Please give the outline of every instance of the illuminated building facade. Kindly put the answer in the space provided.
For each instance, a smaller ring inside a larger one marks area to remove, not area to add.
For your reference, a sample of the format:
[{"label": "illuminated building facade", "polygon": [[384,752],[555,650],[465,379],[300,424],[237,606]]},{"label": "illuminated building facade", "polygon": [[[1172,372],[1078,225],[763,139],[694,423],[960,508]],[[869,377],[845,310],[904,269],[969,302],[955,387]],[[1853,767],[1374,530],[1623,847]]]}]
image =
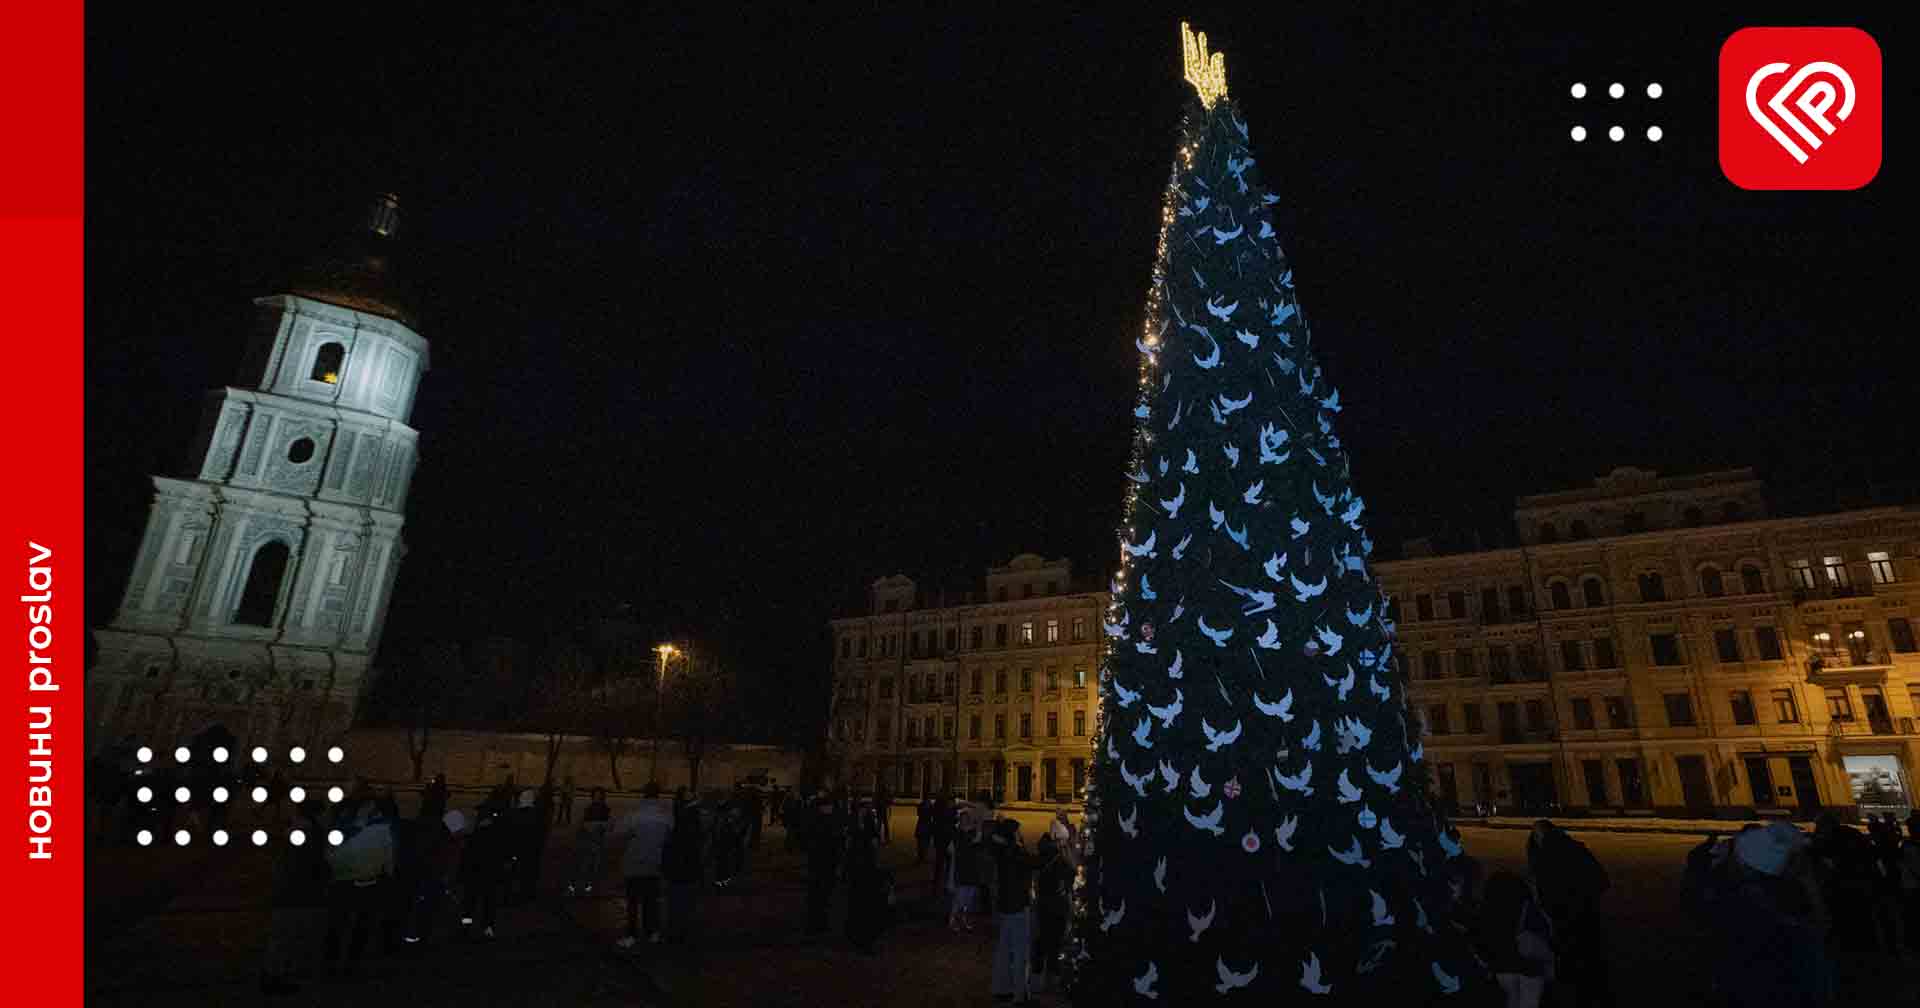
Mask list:
[{"label": "illuminated building facade", "polygon": [[997,801],[1032,802],[1068,801],[1085,782],[1098,703],[1098,673],[1109,593],[1076,583],[1069,562],[1025,554],[987,572],[984,592],[964,592],[957,601],[930,596],[911,579],[898,575],[873,582],[867,613],[832,620],[833,694],[828,734],[842,783],[862,791],[880,786],[898,798],[944,793],[989,794]]},{"label": "illuminated building facade", "polygon": [[1624,467],[1582,489],[1522,498],[1515,512],[1521,546],[1439,556],[1411,542],[1405,559],[1375,565],[1399,612],[1399,657],[1427,732],[1427,759],[1438,793],[1465,810],[1481,804],[1522,813],[1569,809],[1608,813],[1718,816],[1807,815],[1826,809],[1906,812],[1920,765],[1920,647],[1920,510],[1884,507],[1802,517],[1772,517],[1751,469],[1672,477]]}]

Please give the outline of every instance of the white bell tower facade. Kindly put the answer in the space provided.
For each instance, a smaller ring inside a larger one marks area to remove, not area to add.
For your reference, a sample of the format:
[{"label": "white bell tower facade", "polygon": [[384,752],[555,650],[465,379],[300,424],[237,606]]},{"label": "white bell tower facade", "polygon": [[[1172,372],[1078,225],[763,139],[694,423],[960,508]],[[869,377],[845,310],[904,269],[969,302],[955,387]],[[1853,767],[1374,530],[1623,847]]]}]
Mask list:
[{"label": "white bell tower facade", "polygon": [[366,685],[404,547],[404,506],[417,460],[417,432],[409,423],[418,385],[429,364],[429,347],[392,289],[388,260],[397,203],[385,195],[351,248],[330,256],[283,292],[256,300],[258,315],[238,384],[209,392],[189,476],[152,478],[156,495],[117,617],[95,635],[100,649],[87,686],[92,738],[106,743],[130,734],[157,748],[183,741],[217,723],[247,745],[319,744],[346,730]]}]

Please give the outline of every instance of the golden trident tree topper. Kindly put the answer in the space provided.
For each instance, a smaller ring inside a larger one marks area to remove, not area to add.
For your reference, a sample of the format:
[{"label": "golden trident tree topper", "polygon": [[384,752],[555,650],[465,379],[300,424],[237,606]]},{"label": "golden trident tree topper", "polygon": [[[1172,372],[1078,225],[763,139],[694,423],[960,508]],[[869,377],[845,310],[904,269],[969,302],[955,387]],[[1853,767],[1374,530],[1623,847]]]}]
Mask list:
[{"label": "golden trident tree topper", "polygon": [[1204,105],[1210,108],[1227,95],[1224,55],[1220,53],[1208,53],[1206,33],[1195,34],[1185,21],[1180,26],[1183,50],[1184,78],[1195,87]]}]

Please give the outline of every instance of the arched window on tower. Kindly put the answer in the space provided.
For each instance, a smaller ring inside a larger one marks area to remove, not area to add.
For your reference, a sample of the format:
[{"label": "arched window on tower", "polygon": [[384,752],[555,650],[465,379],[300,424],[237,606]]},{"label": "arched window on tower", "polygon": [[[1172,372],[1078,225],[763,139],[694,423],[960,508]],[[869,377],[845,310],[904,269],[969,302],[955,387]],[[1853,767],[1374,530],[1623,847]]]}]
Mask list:
[{"label": "arched window on tower", "polygon": [[1724,595],[1724,582],[1720,571],[1717,567],[1709,565],[1702,568],[1699,573],[1702,594],[1709,597],[1718,597]]},{"label": "arched window on tower", "polygon": [[316,353],[310,379],[330,384],[337,384],[344,359],[344,346],[337,342],[329,342],[322,345]]},{"label": "arched window on tower", "polygon": [[1604,587],[1600,578],[1588,576],[1582,580],[1583,597],[1587,607],[1597,607],[1605,604]]},{"label": "arched window on tower", "polygon": [[1550,521],[1540,524],[1537,535],[1538,541],[1542,543],[1553,543],[1558,541],[1558,530],[1556,525]]},{"label": "arched window on tower", "polygon": [[1760,568],[1751,564],[1742,564],[1741,572],[1743,591],[1748,594],[1762,594],[1765,590],[1765,580]]},{"label": "arched window on tower", "polygon": [[1564,610],[1572,608],[1569,589],[1566,581],[1555,581],[1550,586],[1550,594],[1555,610]]},{"label": "arched window on tower", "polygon": [[255,551],[239,602],[235,609],[232,623],[265,627],[271,626],[277,610],[278,598],[290,556],[290,550],[284,542],[274,540],[263,545]]}]

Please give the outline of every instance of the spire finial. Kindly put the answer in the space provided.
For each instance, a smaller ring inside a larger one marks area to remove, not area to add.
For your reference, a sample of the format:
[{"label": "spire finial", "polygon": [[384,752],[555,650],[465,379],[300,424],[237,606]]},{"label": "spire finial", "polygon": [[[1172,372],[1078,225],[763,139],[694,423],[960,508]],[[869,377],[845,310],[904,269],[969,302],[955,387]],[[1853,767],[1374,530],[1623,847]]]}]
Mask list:
[{"label": "spire finial", "polygon": [[1183,50],[1184,78],[1195,87],[1204,105],[1210,108],[1227,95],[1224,55],[1220,53],[1208,53],[1206,33],[1195,34],[1187,22],[1181,22],[1181,31]]}]

